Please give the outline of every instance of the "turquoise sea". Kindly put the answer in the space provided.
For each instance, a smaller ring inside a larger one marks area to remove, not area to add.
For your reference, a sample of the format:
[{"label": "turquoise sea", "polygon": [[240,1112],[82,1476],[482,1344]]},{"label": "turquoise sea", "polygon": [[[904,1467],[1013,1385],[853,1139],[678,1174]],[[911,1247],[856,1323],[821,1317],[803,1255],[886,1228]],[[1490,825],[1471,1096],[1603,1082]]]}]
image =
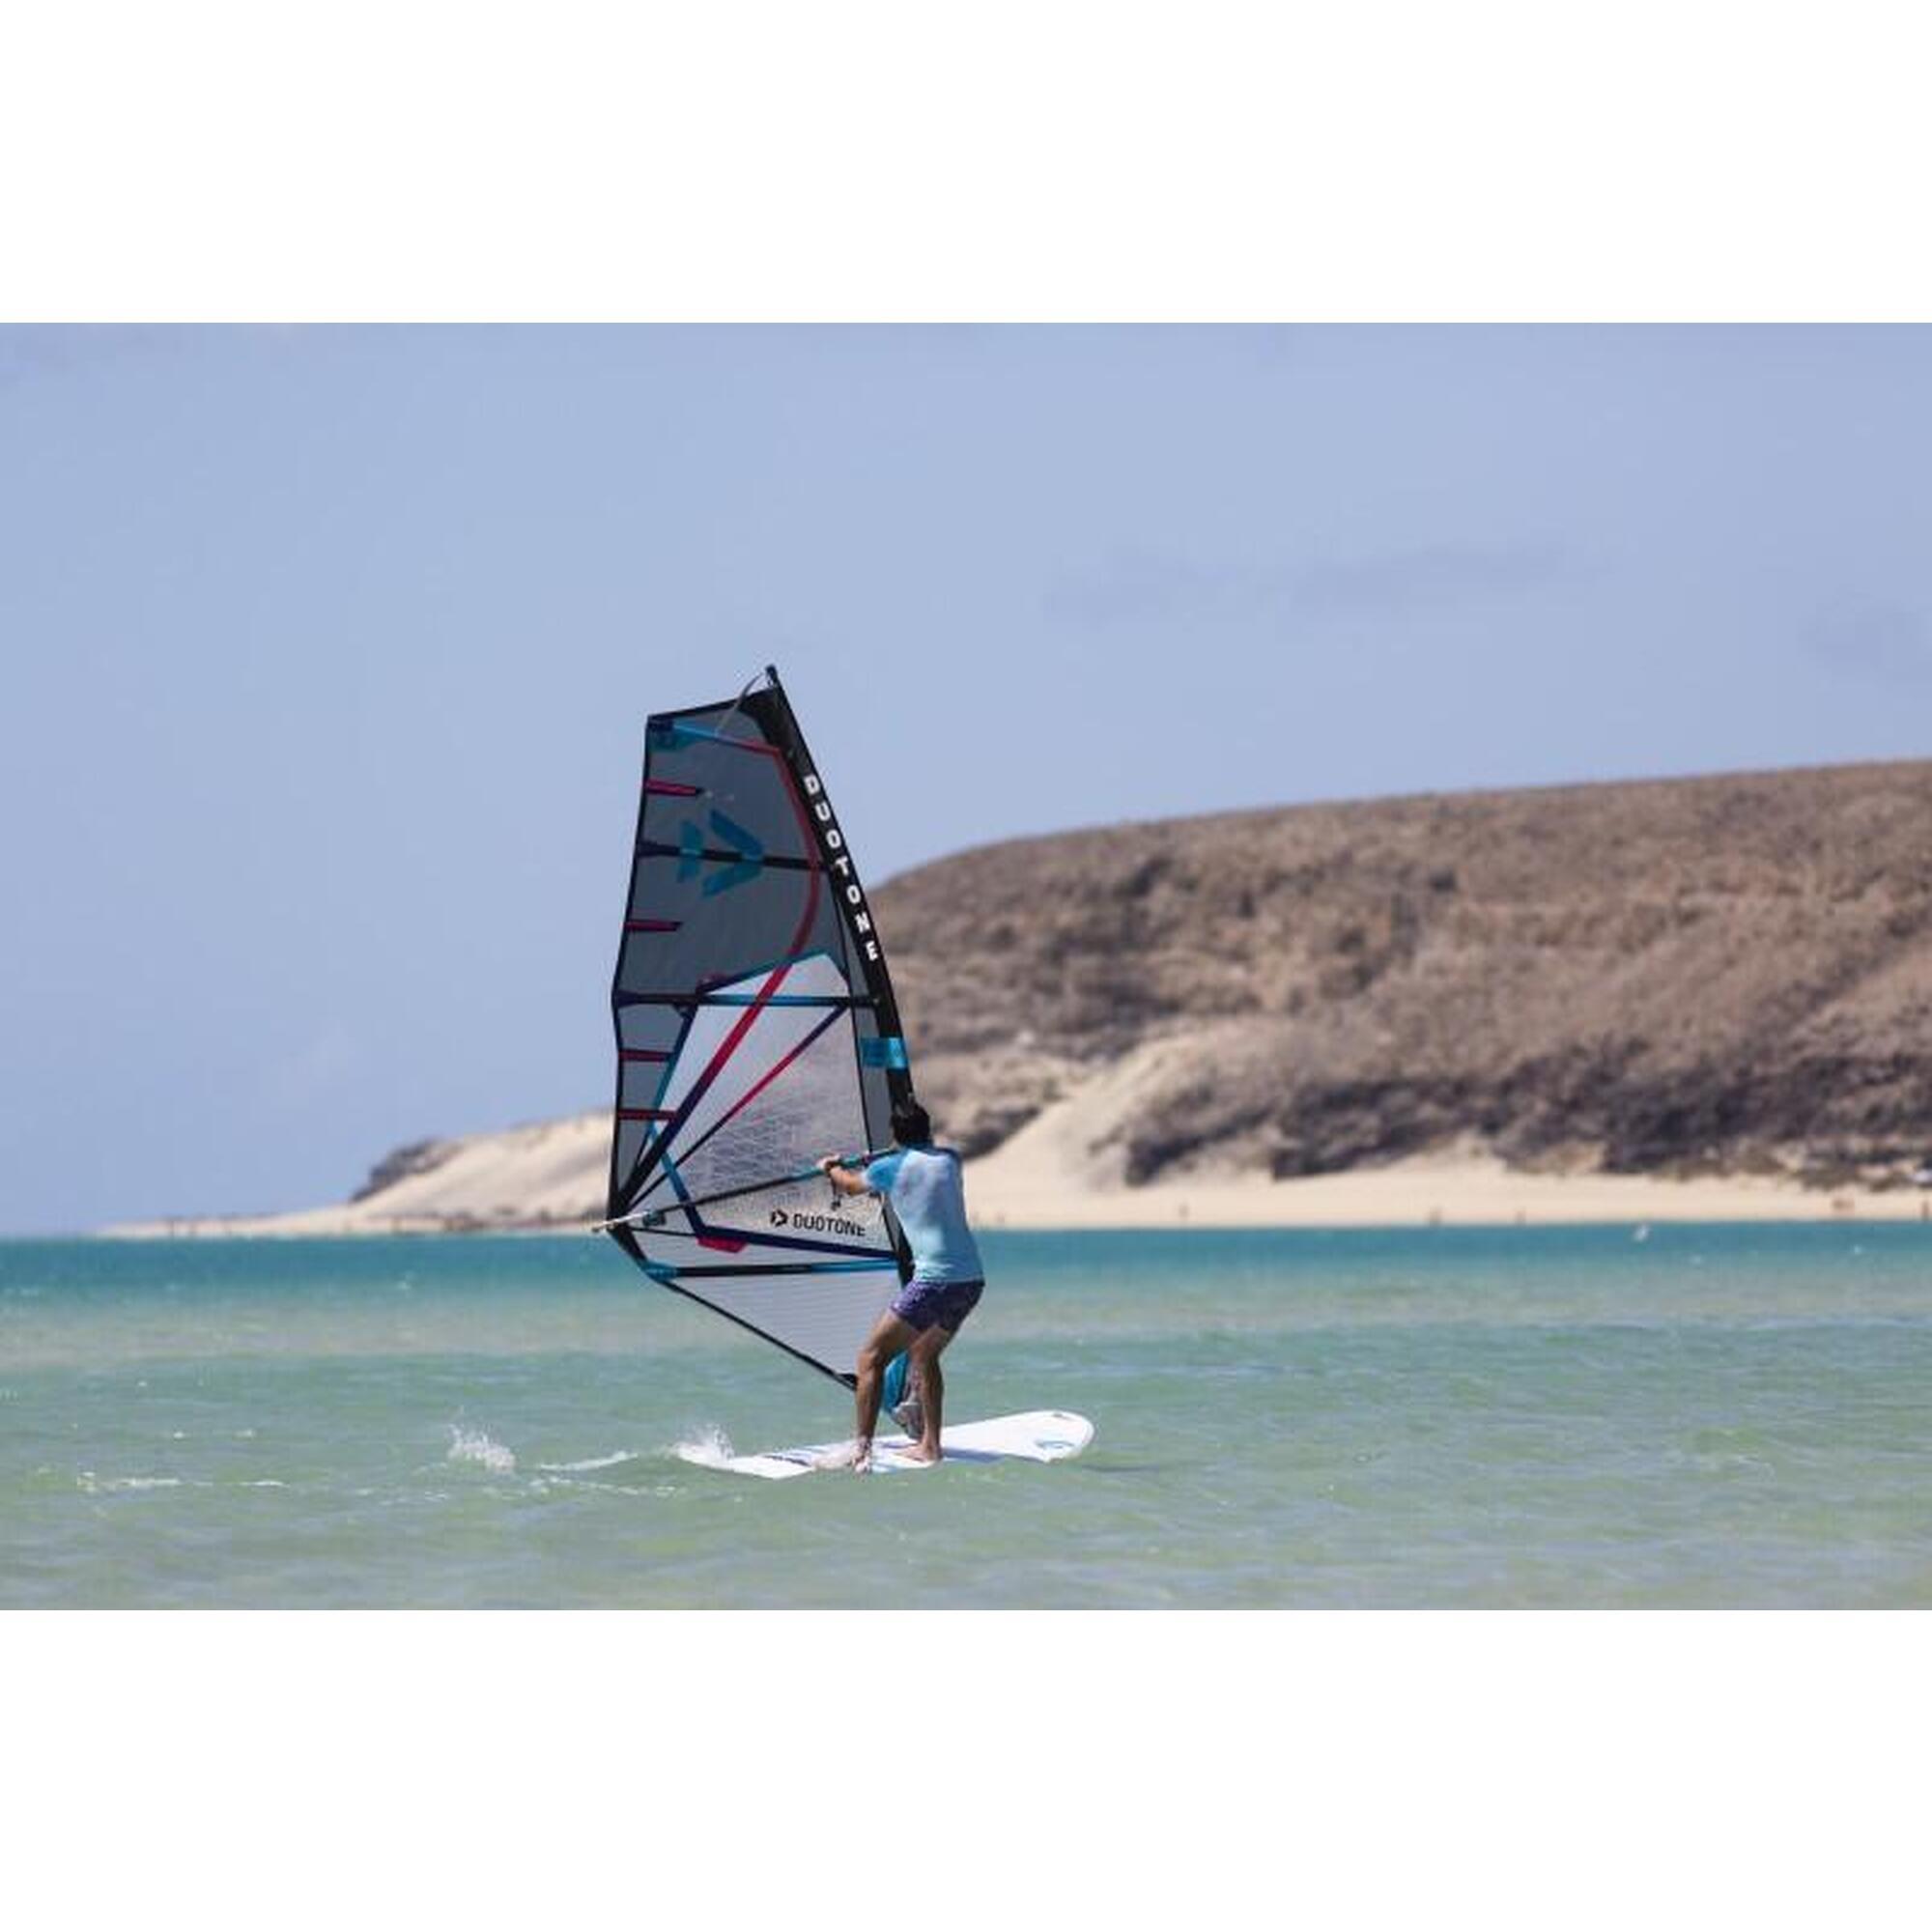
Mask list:
[{"label": "turquoise sea", "polygon": [[755,1483],[684,1463],[675,1444],[724,1440],[740,1451],[840,1435],[847,1410],[835,1385],[640,1278],[607,1241],[576,1238],[0,1243],[0,1606],[1862,1606],[1932,1605],[1932,1228],[1832,1226],[1489,1231],[990,1234],[988,1297],[947,1359],[953,1420],[1055,1406],[1092,1416],[1099,1434],[1085,1458],[1057,1467],[953,1465],[909,1477]]}]

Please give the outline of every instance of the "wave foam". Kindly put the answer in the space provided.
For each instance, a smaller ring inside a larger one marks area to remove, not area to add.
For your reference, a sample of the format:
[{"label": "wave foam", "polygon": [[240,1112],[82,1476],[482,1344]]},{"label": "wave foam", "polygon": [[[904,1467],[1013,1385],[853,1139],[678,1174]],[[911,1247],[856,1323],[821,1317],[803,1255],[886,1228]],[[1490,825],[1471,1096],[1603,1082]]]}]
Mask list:
[{"label": "wave foam", "polygon": [[459,1463],[473,1463],[495,1473],[510,1473],[518,1466],[513,1452],[479,1430],[469,1430],[453,1423],[450,1427],[451,1443],[446,1460]]},{"label": "wave foam", "polygon": [[536,1468],[548,1473],[574,1473],[599,1470],[637,1460],[639,1452],[627,1449],[603,1456],[558,1463],[537,1463]]}]

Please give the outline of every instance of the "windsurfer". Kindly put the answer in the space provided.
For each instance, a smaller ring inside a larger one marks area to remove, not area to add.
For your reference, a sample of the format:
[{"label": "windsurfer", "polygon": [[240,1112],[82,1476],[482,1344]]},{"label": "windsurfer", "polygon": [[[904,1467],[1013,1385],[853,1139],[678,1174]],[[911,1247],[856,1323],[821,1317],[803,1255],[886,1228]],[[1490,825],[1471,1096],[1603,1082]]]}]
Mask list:
[{"label": "windsurfer", "polygon": [[908,1098],[893,1106],[894,1149],[861,1169],[844,1167],[835,1155],[819,1162],[834,1189],[842,1195],[878,1194],[890,1201],[914,1255],[914,1274],[864,1342],[857,1360],[855,1471],[868,1469],[887,1366],[902,1351],[908,1355],[919,1405],[919,1439],[905,1452],[906,1460],[932,1463],[940,1460],[944,1382],[939,1359],[981,1297],[984,1271],[966,1215],[960,1159],[956,1151],[932,1146],[930,1119],[921,1104]]}]

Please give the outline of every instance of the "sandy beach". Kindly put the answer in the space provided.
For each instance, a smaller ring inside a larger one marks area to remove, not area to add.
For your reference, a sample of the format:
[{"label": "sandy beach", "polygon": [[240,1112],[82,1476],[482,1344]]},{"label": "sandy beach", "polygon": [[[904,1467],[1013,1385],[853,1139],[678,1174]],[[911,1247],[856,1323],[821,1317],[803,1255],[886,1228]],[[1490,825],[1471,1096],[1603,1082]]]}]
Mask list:
[{"label": "sandy beach", "polygon": [[1542,1225],[1657,1222],[1932,1220],[1932,1192],[1858,1189],[1823,1191],[1778,1180],[1745,1178],[1675,1180],[1641,1177],[1536,1175],[1511,1170],[1497,1160],[1461,1154],[1418,1158],[1382,1168],[1280,1181],[1251,1177],[1168,1180],[1134,1189],[1058,1187],[1049,1176],[1028,1174],[1005,1151],[968,1173],[969,1197],[976,1219],[989,1227],[1078,1229],[1165,1227],[1378,1227]]}]

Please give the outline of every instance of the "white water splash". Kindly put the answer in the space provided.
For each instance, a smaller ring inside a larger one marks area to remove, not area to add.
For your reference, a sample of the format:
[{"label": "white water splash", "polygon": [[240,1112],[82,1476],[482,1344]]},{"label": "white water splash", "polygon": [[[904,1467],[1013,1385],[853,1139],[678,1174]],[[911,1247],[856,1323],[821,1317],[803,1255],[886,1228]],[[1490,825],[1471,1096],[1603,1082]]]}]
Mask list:
[{"label": "white water splash", "polygon": [[169,1476],[100,1478],[90,1470],[81,1470],[77,1477],[77,1486],[86,1493],[131,1492],[184,1487],[184,1479]]},{"label": "white water splash", "polygon": [[515,1471],[516,1459],[512,1451],[496,1441],[483,1431],[468,1429],[454,1423],[450,1427],[451,1441],[447,1461],[475,1463],[494,1473],[503,1474]]},{"label": "white water splash", "polygon": [[694,1435],[680,1440],[672,1445],[670,1453],[684,1461],[706,1466],[721,1466],[729,1462],[735,1453],[728,1437],[722,1429],[714,1425],[705,1425]]}]

